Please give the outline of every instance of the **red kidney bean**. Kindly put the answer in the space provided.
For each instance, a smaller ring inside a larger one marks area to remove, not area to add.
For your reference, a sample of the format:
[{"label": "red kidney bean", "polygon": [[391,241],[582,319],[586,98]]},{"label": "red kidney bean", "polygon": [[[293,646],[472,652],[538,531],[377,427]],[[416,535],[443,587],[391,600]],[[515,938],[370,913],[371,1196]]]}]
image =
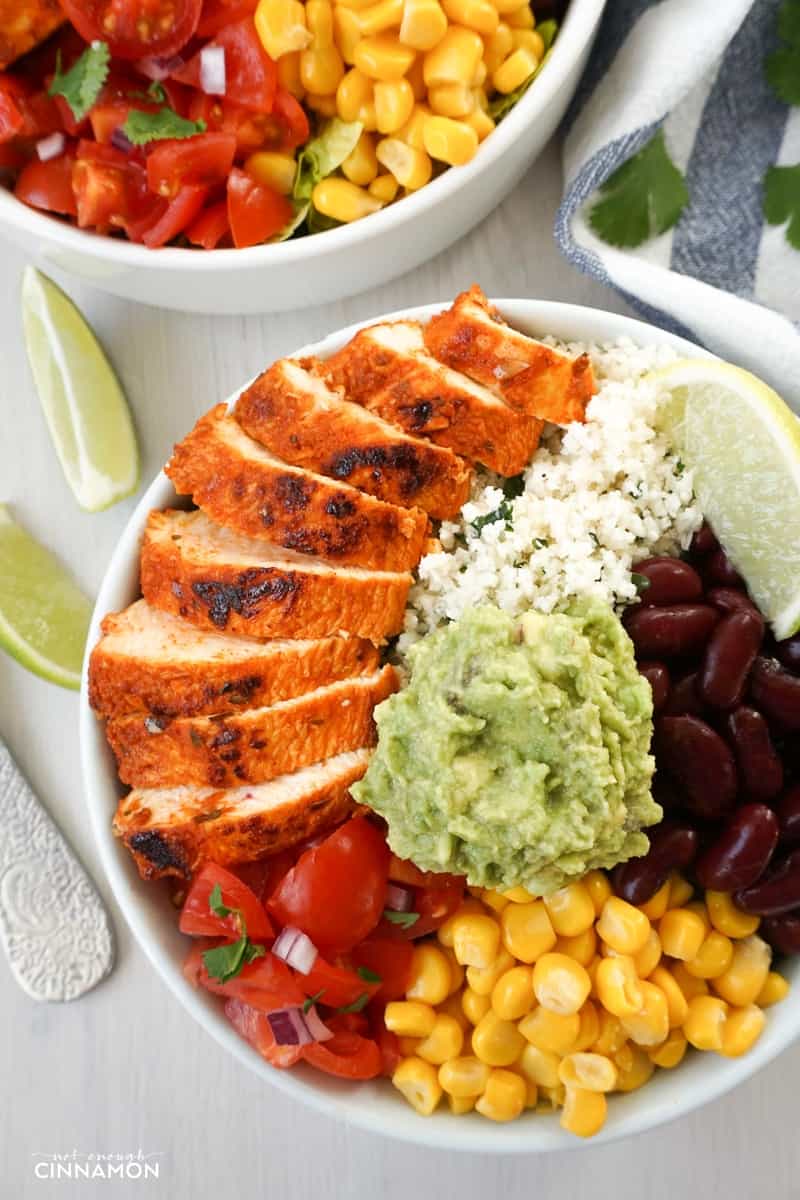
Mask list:
[{"label": "red kidney bean", "polygon": [[744,790],[751,799],[766,802],[775,798],[782,791],[784,780],[783,765],[772,741],[768,725],[762,715],[751,707],[743,706],[730,713],[727,719],[727,728],[737,762]]},{"label": "red kidney bean", "polygon": [[751,695],[757,707],[765,713],[767,717],[776,720],[784,729],[795,730],[800,729],[800,678],[787,672],[775,658],[756,657],[751,674],[750,687]]},{"label": "red kidney bean", "polygon": [[658,713],[663,707],[667,700],[670,690],[670,677],[668,669],[664,664],[656,662],[643,662],[639,664],[639,673],[648,680],[652,692],[654,713]]},{"label": "red kidney bean", "polygon": [[646,658],[668,658],[690,654],[700,650],[705,644],[719,619],[719,612],[709,605],[692,603],[663,607],[646,606],[638,605],[627,610],[623,622],[638,654]]},{"label": "red kidney bean", "polygon": [[652,791],[653,799],[668,813],[681,812],[685,807],[685,798],[679,789],[675,781],[670,778],[666,773],[657,771],[652,781]]},{"label": "red kidney bean", "polygon": [[703,595],[703,584],[700,575],[690,564],[674,557],[659,556],[646,559],[634,566],[633,571],[648,581],[648,586],[641,591],[640,600],[642,605],[653,606],[671,605],[696,600]]},{"label": "red kidney bean", "polygon": [[719,544],[710,526],[706,522],[694,533],[690,546],[690,554],[703,556],[710,554],[719,549]]},{"label": "red kidney bean", "polygon": [[764,631],[764,621],[757,612],[742,610],[724,615],[716,627],[707,645],[697,684],[698,693],[707,704],[718,709],[729,709],[738,704],[743,695],[747,678],[762,642]]},{"label": "red kidney bean", "polygon": [[782,844],[793,846],[800,843],[800,783],[796,783],[786,791],[777,803],[776,808],[780,829],[780,837]]},{"label": "red kidney bean", "polygon": [[694,716],[661,717],[656,724],[655,749],[657,762],[667,768],[686,790],[686,807],[694,814],[704,819],[715,820],[725,815],[735,802],[737,791],[737,774],[733,755],[726,743],[708,724]]},{"label": "red kidney bean", "polygon": [[702,717],[705,711],[705,707],[700,699],[696,685],[699,673],[695,672],[681,678],[673,685],[668,699],[664,708],[664,715],[676,716],[681,715],[692,715]]},{"label": "red kidney bean", "polygon": [[759,612],[746,592],[734,588],[724,587],[719,587],[709,590],[705,599],[724,614],[745,609],[750,611]]},{"label": "red kidney bean", "polygon": [[795,674],[800,674],[800,634],[793,637],[777,643],[775,649],[776,656],[785,668]]},{"label": "red kidney bean", "polygon": [[614,872],[614,891],[630,903],[636,905],[644,903],[656,893],[672,872],[689,866],[696,855],[699,842],[697,832],[688,825],[664,823],[649,833],[650,849],[646,855],[631,859],[617,867]]},{"label": "red kidney bean", "polygon": [[725,826],[721,834],[708,849],[703,852],[695,864],[695,875],[702,888],[728,892],[748,887],[756,882],[768,865],[778,841],[778,820],[772,809],[762,804],[748,804],[737,810]]},{"label": "red kidney bean", "polygon": [[735,901],[746,912],[763,916],[771,916],[780,915],[800,906],[800,849],[795,849],[754,884],[735,893]]},{"label": "red kidney bean", "polygon": [[720,548],[713,553],[703,565],[704,575],[708,581],[721,586],[732,588],[744,588],[744,582],[742,578],[733,566],[724,551]]},{"label": "red kidney bean", "polygon": [[759,933],[779,953],[787,955],[800,953],[800,912],[789,912],[783,915],[766,918],[759,927]]}]

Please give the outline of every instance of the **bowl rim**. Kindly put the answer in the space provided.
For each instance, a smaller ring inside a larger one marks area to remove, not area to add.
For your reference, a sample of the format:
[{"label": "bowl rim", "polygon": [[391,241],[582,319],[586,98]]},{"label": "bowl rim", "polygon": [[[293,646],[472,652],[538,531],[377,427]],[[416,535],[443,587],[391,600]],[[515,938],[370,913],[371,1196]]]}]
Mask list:
[{"label": "bowl rim", "polygon": [[245,248],[223,248],[205,252],[179,247],[162,247],[156,252],[125,239],[96,234],[24,205],[7,189],[0,185],[0,225],[14,226],[60,247],[128,267],[160,267],[191,273],[273,265],[284,266],[308,259],[310,244],[314,255],[330,256],[365,241],[379,238],[390,230],[421,218],[438,203],[444,204],[458,189],[492,168],[527,125],[550,105],[594,33],[607,0],[572,0],[545,70],[505,118],[479,148],[479,152],[465,166],[447,170],[420,189],[363,220],[307,237]]},{"label": "bowl rim", "polygon": [[[111,832],[109,796],[119,794],[119,785],[100,722],[89,707],[87,678],[89,655],[99,635],[101,618],[138,594],[138,547],[147,512],[175,501],[175,490],[162,470],[147,487],[126,524],[103,577],[89,629],[81,683],[79,721],[81,763],[90,822],[101,865],[130,930],[152,965],[189,1014],[222,1046],[284,1094],[316,1110],[367,1131],[432,1148],[502,1154],[535,1153],[580,1149],[605,1144],[643,1132],[688,1114],[736,1087],[773,1059],[800,1034],[800,1003],[790,1019],[771,1022],[755,1047],[741,1059],[715,1059],[697,1081],[691,1079],[692,1061],[682,1064],[684,1083],[677,1100],[649,1091],[645,1103],[639,1094],[615,1095],[605,1128],[589,1142],[574,1138],[559,1128],[554,1117],[537,1113],[537,1119],[498,1125],[476,1119],[452,1121],[444,1112],[424,1120],[392,1096],[391,1117],[382,1114],[374,1084],[343,1085],[306,1067],[283,1072],[268,1065],[231,1027],[212,998],[190,986],[169,948],[153,937],[139,892],[148,886],[139,877],[128,854]],[[605,341],[626,337],[639,344],[665,344],[692,358],[714,358],[709,352],[670,333],[629,317],[567,303],[520,299],[499,299],[492,301],[513,325],[578,341]],[[293,354],[327,356],[366,325],[382,320],[425,319],[447,307],[448,301],[405,309],[356,322]],[[576,331],[567,336],[558,327]]]}]

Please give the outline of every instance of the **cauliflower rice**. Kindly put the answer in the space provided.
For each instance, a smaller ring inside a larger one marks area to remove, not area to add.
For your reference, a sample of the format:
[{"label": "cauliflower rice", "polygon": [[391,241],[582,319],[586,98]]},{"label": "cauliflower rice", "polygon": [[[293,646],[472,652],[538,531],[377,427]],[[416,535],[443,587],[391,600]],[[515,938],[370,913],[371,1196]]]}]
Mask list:
[{"label": "cauliflower rice", "polygon": [[674,554],[686,547],[703,518],[694,500],[691,475],[655,424],[659,393],[648,374],[678,358],[669,346],[639,346],[627,338],[605,343],[562,343],[548,337],[545,341],[573,355],[590,354],[599,390],[587,406],[586,423],[574,423],[564,429],[549,425],[527,471],[512,481],[479,469],[459,520],[443,522],[438,536],[443,549],[423,557],[409,599],[404,629],[397,646],[401,656],[420,638],[477,605],[491,603],[513,616],[531,607],[546,613],[562,608],[575,596],[590,596],[620,607],[638,596],[631,565],[652,554]]}]

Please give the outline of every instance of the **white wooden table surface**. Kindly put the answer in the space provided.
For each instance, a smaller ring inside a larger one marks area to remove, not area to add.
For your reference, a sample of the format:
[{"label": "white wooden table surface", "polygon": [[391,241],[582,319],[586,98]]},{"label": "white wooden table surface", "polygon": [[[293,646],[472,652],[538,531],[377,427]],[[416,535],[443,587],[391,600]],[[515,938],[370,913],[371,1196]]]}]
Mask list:
[{"label": "white wooden table surface", "polygon": [[[112,977],[86,998],[69,1006],[37,1006],[21,992],[0,960],[0,1199],[146,1195],[173,1200],[402,1200],[555,1199],[672,1200],[676,1195],[749,1200],[763,1193],[773,1200],[800,1196],[796,1111],[800,1045],[730,1096],[687,1118],[631,1141],[554,1156],[498,1160],[440,1155],[355,1131],[289,1102],[244,1070],[191,1021],[149,966],[110,900],[84,816],[77,739],[77,696],[36,679],[0,654],[0,728],[15,756],[95,877],[114,911],[119,959]],[[196,416],[274,358],[351,322],[404,306],[451,298],[475,280],[490,294],[558,299],[625,311],[617,297],[577,274],[561,260],[550,235],[559,186],[558,158],[552,147],[518,188],[481,228],[423,268],[361,297],[299,313],[252,318],[187,316],[126,303],[62,280],[93,323],[118,370],[134,410],[143,456],[143,480],[149,481]],[[62,555],[87,591],[94,594],[133,500],[100,515],[82,514],[72,501],[49,443],[30,378],[22,344],[18,289],[25,258],[13,247],[0,241],[0,494],[34,533]],[[36,1155],[63,1153],[136,1153],[160,1154],[159,1181],[44,1181],[34,1177]]]}]

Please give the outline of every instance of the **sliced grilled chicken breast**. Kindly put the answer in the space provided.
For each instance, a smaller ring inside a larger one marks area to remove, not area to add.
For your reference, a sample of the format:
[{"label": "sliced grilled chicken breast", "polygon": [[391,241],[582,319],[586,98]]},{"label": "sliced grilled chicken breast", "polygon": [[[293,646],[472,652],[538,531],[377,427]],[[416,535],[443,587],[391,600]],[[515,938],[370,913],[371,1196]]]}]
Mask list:
[{"label": "sliced grilled chicken breast", "polygon": [[264,372],[238,399],[234,415],[249,435],[285,461],[343,481],[385,501],[402,506],[417,506],[439,520],[456,516],[468,496],[472,470],[449,449],[406,434],[377,415],[345,399],[298,360],[281,359]]},{"label": "sliced grilled chicken breast", "polygon": [[587,354],[574,358],[523,334],[508,325],[475,284],[468,292],[462,293],[448,310],[432,318],[424,330],[424,339],[428,349],[438,360],[488,388],[509,405],[522,413],[562,425],[583,420],[586,406],[595,389],[591,362]]},{"label": "sliced grilled chicken breast", "polygon": [[149,788],[188,785],[236,786],[241,783],[261,783],[341,753],[375,744],[373,708],[397,688],[396,672],[389,665],[377,672],[335,682],[306,694],[265,707],[248,709],[238,714],[176,718],[131,716],[111,718],[106,725],[107,738],[116,756],[120,780],[132,786]]},{"label": "sliced grilled chicken breast", "polygon": [[201,630],[180,618],[153,608],[141,599],[122,612],[107,615],[102,624],[103,635],[91,654],[89,669],[89,697],[91,706],[104,717],[122,717],[137,714],[171,717],[204,714],[228,714],[265,706],[309,692],[343,678],[376,671],[379,653],[371,642],[357,638],[333,637],[314,640],[273,640],[264,642]]},{"label": "sliced grilled chicken breast", "polygon": [[304,554],[319,555],[337,563],[365,566],[380,570],[404,571],[415,567],[421,556],[427,529],[427,516],[420,510],[389,505],[354,488],[281,461],[248,436],[223,404],[217,406],[198,421],[193,431],[176,446],[171,460],[165,469],[178,491],[188,495],[216,522],[240,534],[259,538]]},{"label": "sliced grilled chicken breast", "polygon": [[168,789],[144,789],[131,791],[119,804],[112,829],[132,853],[142,878],[151,879],[169,875],[190,878],[199,866],[210,860],[223,865],[252,860],[292,845],[343,819],[353,807],[348,788],[366,771],[371,751],[364,749],[348,752],[263,784],[226,789],[184,786]]},{"label": "sliced grilled chicken breast", "polygon": [[424,436],[504,475],[515,475],[527,466],[538,443],[544,423],[512,409],[488,389],[437,361],[426,349],[422,327],[414,321],[398,321],[364,328],[344,347],[319,367],[329,385],[342,388],[347,398],[362,405],[415,436]]},{"label": "sliced grilled chicken breast", "polygon": [[154,607],[179,616],[203,628],[251,637],[324,638],[344,633],[378,642],[401,631],[411,574],[338,566],[237,535],[214,524],[204,513],[169,510],[150,513],[141,551],[141,585],[144,598]]}]

